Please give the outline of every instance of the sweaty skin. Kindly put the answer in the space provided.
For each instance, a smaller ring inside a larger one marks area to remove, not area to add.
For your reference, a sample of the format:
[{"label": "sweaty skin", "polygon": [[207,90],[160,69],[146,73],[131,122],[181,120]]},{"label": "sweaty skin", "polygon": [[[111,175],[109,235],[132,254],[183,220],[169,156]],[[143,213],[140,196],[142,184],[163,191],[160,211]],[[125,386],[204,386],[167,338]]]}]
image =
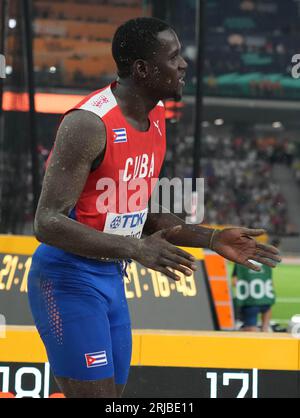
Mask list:
[{"label": "sweaty skin", "polygon": [[[75,205],[82,191],[94,160],[100,155],[100,161],[103,156],[106,140],[104,125],[97,116],[85,111],[74,111],[65,117],[58,131],[56,142],[49,166],[46,173],[36,216],[35,225],[36,236],[42,242],[85,257],[98,259],[105,257],[119,259],[132,258],[151,268],[168,273],[165,264],[165,257],[176,263],[179,271],[186,271],[181,264],[193,269],[193,259],[190,255],[171,244],[164,238],[165,232],[161,231],[143,240],[108,234],[98,231],[69,218],[68,215]],[[87,152],[82,152],[83,148]]]},{"label": "sweaty skin", "polygon": [[[103,158],[106,142],[106,135],[104,125],[96,115],[86,111],[73,111],[65,117],[58,131],[52,157],[46,173],[35,220],[35,230],[37,238],[41,241],[79,255],[95,259],[105,257],[121,259],[131,258],[149,267],[164,273],[172,279],[177,277],[166,267],[171,267],[188,274],[188,269],[195,269],[193,257],[171,244],[208,248],[213,229],[186,225],[176,216],[169,214],[149,214],[144,230],[153,235],[141,240],[102,233],[67,217],[75,205],[83,189],[94,160]],[[148,114],[159,100],[181,95],[183,84],[181,80],[184,76],[187,65],[180,54],[181,45],[174,31],[166,30],[158,34],[161,46],[151,61],[136,60],[131,78],[119,81],[113,93],[125,117],[137,129],[144,130],[148,129]],[[257,231],[240,228],[235,228],[218,233],[214,240],[214,250],[229,259],[255,269],[257,268],[248,262],[248,258],[274,266],[274,261],[279,261],[278,250],[273,247],[263,246],[250,237],[262,234],[262,230]],[[173,228],[181,224],[181,228]]]},{"label": "sweaty skin", "polygon": [[[91,228],[68,217],[79,198],[95,160],[102,162],[106,145],[106,134],[104,125],[98,117],[90,112],[78,110],[66,115],[59,127],[51,160],[46,172],[35,219],[35,232],[38,240],[47,244],[84,257],[98,259],[105,257],[116,259],[133,259],[147,267],[161,272],[176,281],[180,278],[169,268],[191,275],[196,268],[193,257],[175,245],[208,248],[211,241],[213,229],[184,224],[178,217],[171,214],[149,214],[143,231],[149,235],[141,240],[104,233]],[[184,84],[183,80],[187,65],[180,54],[181,45],[174,31],[170,29],[158,33],[157,38],[160,42],[160,46],[153,55],[152,59],[147,61],[140,59],[135,61],[130,77],[119,80],[113,92],[126,120],[138,130],[145,131],[149,128],[148,114],[156,105],[159,100],[181,97]],[[273,267],[279,259],[277,248],[259,244],[252,238],[262,234],[264,230],[251,230],[244,228],[230,228],[214,234],[211,248],[226,258],[256,270],[258,268],[247,260],[252,259]],[[110,397],[121,396],[123,386],[115,385],[114,378],[106,379],[93,382],[86,381],[82,382],[67,378],[55,378],[67,397]]]}]

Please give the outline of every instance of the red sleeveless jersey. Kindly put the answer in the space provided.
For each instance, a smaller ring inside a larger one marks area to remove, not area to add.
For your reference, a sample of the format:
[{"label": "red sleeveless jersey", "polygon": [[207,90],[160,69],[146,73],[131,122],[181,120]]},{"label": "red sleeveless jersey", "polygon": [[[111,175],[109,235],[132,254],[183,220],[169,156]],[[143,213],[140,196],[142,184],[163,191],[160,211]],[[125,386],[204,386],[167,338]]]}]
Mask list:
[{"label": "red sleeveless jersey", "polygon": [[127,122],[111,90],[114,86],[115,82],[105,88],[92,93],[71,110],[83,109],[94,113],[100,117],[106,128],[106,146],[104,158],[101,165],[89,174],[84,188],[70,216],[82,223],[103,232],[139,238],[146,220],[148,202],[159,175],[165,154],[166,147],[165,112],[163,103],[159,102],[149,114],[150,128],[145,132],[138,131]]}]

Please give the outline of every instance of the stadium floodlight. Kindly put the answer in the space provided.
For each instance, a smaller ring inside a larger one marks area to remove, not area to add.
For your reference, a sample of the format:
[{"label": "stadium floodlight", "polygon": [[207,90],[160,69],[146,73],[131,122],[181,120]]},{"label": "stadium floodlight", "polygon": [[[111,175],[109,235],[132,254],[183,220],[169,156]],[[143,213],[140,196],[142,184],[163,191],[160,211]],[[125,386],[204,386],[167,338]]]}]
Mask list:
[{"label": "stadium floodlight", "polygon": [[8,25],[10,29],[14,29],[17,25],[17,20],[12,18],[10,20],[9,18]]},{"label": "stadium floodlight", "polygon": [[280,122],[273,122],[272,127],[276,129],[279,129],[283,127],[282,123]]},{"label": "stadium floodlight", "polygon": [[224,124],[224,120],[220,118],[219,118],[215,120],[214,124],[217,126],[222,126]]},{"label": "stadium floodlight", "polygon": [[11,65],[7,65],[5,70],[6,74],[7,75],[11,75],[13,71],[13,67]]}]

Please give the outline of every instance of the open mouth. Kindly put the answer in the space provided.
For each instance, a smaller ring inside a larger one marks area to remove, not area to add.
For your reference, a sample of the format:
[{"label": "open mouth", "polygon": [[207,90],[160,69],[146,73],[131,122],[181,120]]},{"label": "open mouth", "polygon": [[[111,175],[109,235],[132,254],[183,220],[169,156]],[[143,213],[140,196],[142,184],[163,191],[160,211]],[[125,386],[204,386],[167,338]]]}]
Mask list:
[{"label": "open mouth", "polygon": [[184,86],[185,84],[185,75],[187,74],[183,73],[182,74],[182,75],[179,79],[179,83]]},{"label": "open mouth", "polygon": [[184,77],[180,77],[182,78],[179,78],[179,83],[184,86],[185,84],[185,82]]}]

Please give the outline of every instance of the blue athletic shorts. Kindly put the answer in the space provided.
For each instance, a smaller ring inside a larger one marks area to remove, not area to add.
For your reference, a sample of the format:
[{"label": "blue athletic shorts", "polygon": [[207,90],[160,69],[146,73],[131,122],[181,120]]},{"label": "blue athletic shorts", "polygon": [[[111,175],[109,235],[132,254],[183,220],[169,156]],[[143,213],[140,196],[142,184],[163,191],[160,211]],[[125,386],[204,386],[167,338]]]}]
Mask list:
[{"label": "blue athletic shorts", "polygon": [[271,307],[271,305],[262,305],[260,306],[247,306],[241,307],[241,318],[243,322],[243,326],[256,326],[257,324],[257,320],[258,314],[267,312]]},{"label": "blue athletic shorts", "polygon": [[28,292],[30,305],[34,320],[37,328],[46,348],[50,365],[55,376],[72,378],[78,380],[96,380],[114,377],[116,384],[125,384],[128,377],[132,348],[130,316],[124,289],[122,263],[116,262],[101,262],[74,255],[53,247],[41,244],[33,255],[32,264],[28,279]]}]

